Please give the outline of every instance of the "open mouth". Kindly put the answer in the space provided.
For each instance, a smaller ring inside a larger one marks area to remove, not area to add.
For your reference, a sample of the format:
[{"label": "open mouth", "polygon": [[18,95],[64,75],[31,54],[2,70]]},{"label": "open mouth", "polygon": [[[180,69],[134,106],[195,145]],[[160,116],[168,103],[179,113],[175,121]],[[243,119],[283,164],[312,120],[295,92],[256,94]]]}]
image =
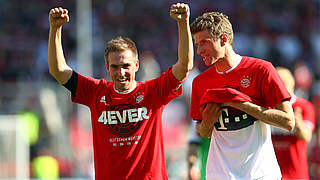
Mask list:
[{"label": "open mouth", "polygon": [[121,84],[127,83],[129,80],[128,78],[118,78],[117,81]]}]

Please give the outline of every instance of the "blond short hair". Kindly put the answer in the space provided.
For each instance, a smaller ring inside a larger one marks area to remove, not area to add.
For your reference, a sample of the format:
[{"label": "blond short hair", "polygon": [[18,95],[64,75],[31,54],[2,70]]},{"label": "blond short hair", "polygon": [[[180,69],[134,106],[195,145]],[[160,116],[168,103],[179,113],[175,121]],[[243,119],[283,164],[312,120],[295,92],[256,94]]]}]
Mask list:
[{"label": "blond short hair", "polygon": [[128,38],[124,38],[120,36],[116,38],[109,41],[106,46],[105,53],[105,59],[108,66],[108,56],[110,52],[120,52],[128,50],[132,51],[133,56],[137,61],[138,57],[138,52],[135,44],[132,40]]},{"label": "blond short hair", "polygon": [[229,20],[228,16],[220,12],[208,12],[198,17],[192,22],[190,26],[191,30],[191,33],[194,34],[201,31],[206,30],[210,33],[215,40],[218,40],[221,36],[223,34],[227,34],[228,36],[228,40],[232,46],[233,42],[233,31],[231,22]]}]

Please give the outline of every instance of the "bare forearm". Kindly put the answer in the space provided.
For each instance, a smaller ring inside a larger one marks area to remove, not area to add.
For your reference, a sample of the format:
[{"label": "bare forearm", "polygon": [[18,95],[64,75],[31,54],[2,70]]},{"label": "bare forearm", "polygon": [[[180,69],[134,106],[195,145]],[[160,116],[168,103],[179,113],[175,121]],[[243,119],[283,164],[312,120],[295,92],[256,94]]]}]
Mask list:
[{"label": "bare forearm", "polygon": [[292,131],[294,127],[294,119],[293,112],[291,106],[286,106],[285,110],[273,109],[267,109],[265,108],[249,102],[244,102],[240,103],[227,103],[235,108],[236,108],[245,112],[259,120],[260,120],[268,124],[290,131]]},{"label": "bare forearm", "polygon": [[286,130],[291,131],[294,129],[294,122],[293,118],[290,118],[287,114],[282,111],[275,109],[269,109],[262,111],[262,113],[257,113],[259,114],[258,119],[266,123]]},{"label": "bare forearm", "polygon": [[190,71],[192,69],[193,65],[193,58],[194,54],[193,49],[193,45],[191,33],[189,25],[189,22],[185,22],[183,21],[178,23],[179,37],[179,42],[178,57],[179,63],[180,63],[185,67],[186,71]]},{"label": "bare forearm", "polygon": [[312,137],[312,130],[304,124],[304,123],[301,119],[300,121],[296,120],[296,134],[298,138],[303,140],[307,142],[310,142]]},{"label": "bare forearm", "polygon": [[199,132],[201,136],[206,138],[210,138],[213,130],[214,128],[214,124],[219,120],[217,119],[221,116],[222,110],[219,104],[213,103],[209,103],[207,104],[201,108],[200,107],[201,111],[202,120],[198,122],[197,121],[196,128],[198,132]]},{"label": "bare forearm", "polygon": [[72,70],[66,63],[65,58],[63,52],[61,40],[61,27],[57,29],[52,28],[51,27],[49,32],[48,51],[48,62],[50,74],[59,82],[62,84],[66,83],[69,78],[70,80],[70,78],[72,74]]},{"label": "bare forearm", "polygon": [[193,54],[194,56],[193,47],[192,38],[188,21],[181,21],[179,22],[178,23],[179,41],[178,52],[178,61],[174,67],[173,71],[175,76],[178,80],[184,80],[186,77],[189,71],[192,69],[193,65]]}]

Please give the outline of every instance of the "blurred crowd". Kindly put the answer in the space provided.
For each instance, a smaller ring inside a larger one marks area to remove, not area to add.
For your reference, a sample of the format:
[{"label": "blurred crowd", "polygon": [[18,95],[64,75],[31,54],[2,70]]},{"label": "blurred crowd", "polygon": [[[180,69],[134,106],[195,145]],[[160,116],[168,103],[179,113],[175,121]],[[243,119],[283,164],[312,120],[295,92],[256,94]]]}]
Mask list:
[{"label": "blurred crowd", "polygon": [[[204,0],[188,1],[183,1],[189,4],[191,11],[191,22],[196,17],[206,11],[221,11],[228,15],[234,27],[234,46],[237,53],[260,58],[270,61],[276,66],[280,65],[289,68],[293,73],[296,79],[296,94],[310,100],[316,108],[318,127],[320,119],[320,0],[314,0],[214,0]],[[66,58],[69,65],[77,70],[76,41],[76,5],[77,1],[71,0],[31,0],[27,1],[13,0],[0,0],[0,114],[6,114],[19,113],[23,111],[31,111],[38,115],[40,127],[46,127],[42,125],[45,118],[44,111],[39,110],[40,96],[35,96],[25,105],[14,107],[9,106],[16,99],[5,95],[8,90],[4,87],[7,83],[14,88],[17,82],[32,83],[57,82],[48,74],[47,55],[48,25],[48,13],[51,8],[60,6],[69,9],[70,23],[64,26],[63,43]],[[138,47],[141,66],[136,78],[143,81],[155,77],[176,62],[177,54],[177,29],[176,24],[169,16],[169,5],[179,1],[167,0],[107,0],[92,0],[93,77],[98,78],[108,78],[103,55],[106,41],[118,36],[127,36],[135,41]],[[77,161],[56,155],[61,170],[60,177],[92,177],[91,164],[79,166],[79,162],[90,162],[90,151],[83,151],[83,149],[90,148],[90,127],[79,124],[74,113],[76,108],[73,104],[69,112],[63,117],[69,133],[73,157],[78,156]],[[187,139],[180,133],[187,133],[190,122],[188,108],[192,78],[185,83],[185,96],[169,105],[178,110],[171,112],[164,112],[168,135],[166,139],[168,148],[176,149],[175,142],[181,142],[183,148]],[[48,128],[39,128],[39,142],[32,145],[31,154],[31,159],[44,152],[49,154],[47,141],[51,141],[47,132]],[[206,69],[200,57],[196,55],[195,60],[194,75]],[[177,160],[168,152],[168,166],[179,167],[173,163]],[[72,136],[80,136],[86,139],[82,144],[76,141]],[[180,179],[176,171],[172,171],[172,179]],[[177,126],[181,127],[176,133],[172,128]],[[170,137],[177,137],[178,141],[170,141]],[[182,112],[179,116],[173,112]]]}]

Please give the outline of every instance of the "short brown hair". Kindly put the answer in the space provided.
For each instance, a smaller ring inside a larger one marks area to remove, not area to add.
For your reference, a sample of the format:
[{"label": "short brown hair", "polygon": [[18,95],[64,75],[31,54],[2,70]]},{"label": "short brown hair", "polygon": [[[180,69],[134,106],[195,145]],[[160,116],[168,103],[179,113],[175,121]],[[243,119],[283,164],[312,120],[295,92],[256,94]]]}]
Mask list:
[{"label": "short brown hair", "polygon": [[137,60],[138,58],[138,52],[135,44],[132,40],[128,38],[124,38],[120,36],[113,39],[111,40],[107,43],[105,51],[105,59],[108,66],[108,56],[110,52],[119,52],[127,50],[131,50],[133,54],[133,55]]},{"label": "short brown hair", "polygon": [[206,30],[212,35],[215,40],[218,40],[222,34],[226,34],[228,35],[228,39],[231,45],[233,44],[233,31],[231,22],[229,20],[228,16],[222,13],[218,12],[208,12],[198,17],[192,22],[190,26],[192,34],[194,34],[201,31]]}]

